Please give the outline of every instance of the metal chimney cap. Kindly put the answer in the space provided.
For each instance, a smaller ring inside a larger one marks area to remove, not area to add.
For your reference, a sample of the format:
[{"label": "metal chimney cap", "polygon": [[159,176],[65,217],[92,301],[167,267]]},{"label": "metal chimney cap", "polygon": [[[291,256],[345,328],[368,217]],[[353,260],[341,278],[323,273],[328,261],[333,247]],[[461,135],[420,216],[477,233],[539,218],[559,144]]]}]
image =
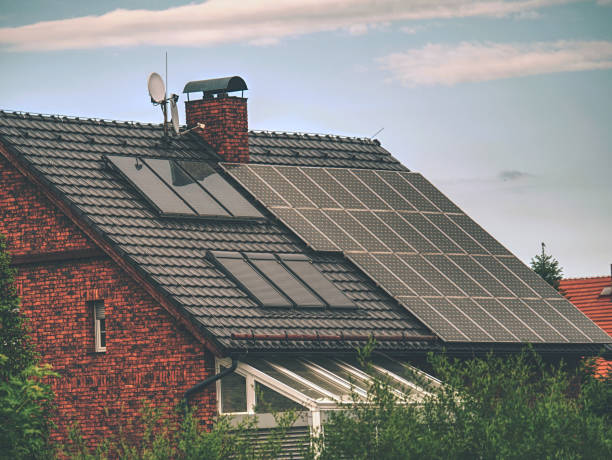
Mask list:
[{"label": "metal chimney cap", "polygon": [[247,90],[247,86],[244,80],[238,76],[228,77],[211,79],[195,81],[191,81],[186,84],[182,93],[202,92],[206,95]]}]

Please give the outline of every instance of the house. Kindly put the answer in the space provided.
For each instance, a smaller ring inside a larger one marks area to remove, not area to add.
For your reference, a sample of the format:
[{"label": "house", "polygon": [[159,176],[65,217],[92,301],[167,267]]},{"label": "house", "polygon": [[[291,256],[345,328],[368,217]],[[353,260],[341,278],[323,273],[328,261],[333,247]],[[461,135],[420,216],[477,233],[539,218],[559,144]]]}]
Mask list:
[{"label": "house", "polygon": [[428,352],[445,350],[457,356],[517,352],[528,342],[547,358],[573,360],[598,353],[612,339],[488,234],[420,174],[407,169],[375,140],[339,136],[248,131],[246,98],[234,95],[248,88],[240,76],[187,83],[186,126],[183,135],[166,134],[160,125],[0,111],[0,232],[6,235],[14,266],[18,269],[17,286],[39,352],[62,376],[55,386],[58,408],[56,438],[62,439],[70,422],[78,421],[87,439],[101,438],[136,417],[144,399],[157,406],[172,406],[184,399],[198,407],[198,415],[209,424],[218,412],[248,414],[258,410],[256,386],[276,408],[299,407],[306,411],[295,433],[319,426],[326,413],[351,392],[349,382],[369,379],[354,361],[354,350],[373,337],[379,345],[374,369],[407,388],[412,384],[403,378],[406,362],[421,363]]},{"label": "house", "polygon": [[[596,277],[574,278],[567,278],[560,281],[559,288],[562,294],[572,303],[604,331],[612,336],[612,276],[600,276]],[[598,372],[604,372],[607,370],[612,370],[612,361],[601,359],[597,361],[598,365]]]}]

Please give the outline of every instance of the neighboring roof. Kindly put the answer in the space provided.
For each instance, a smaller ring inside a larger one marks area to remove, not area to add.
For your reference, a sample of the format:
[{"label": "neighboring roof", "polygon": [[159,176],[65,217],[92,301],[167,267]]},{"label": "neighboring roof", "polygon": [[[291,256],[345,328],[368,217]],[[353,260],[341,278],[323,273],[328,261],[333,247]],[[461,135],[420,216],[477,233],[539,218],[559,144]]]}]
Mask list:
[{"label": "neighboring roof", "polygon": [[[612,292],[609,291],[612,286],[612,276],[601,276],[599,277],[577,278],[570,278],[561,280],[559,287],[563,295],[607,333],[612,336]],[[605,295],[601,295],[603,291]]]},{"label": "neighboring roof", "polygon": [[[227,353],[282,351],[305,352],[351,351],[370,335],[376,336],[381,349],[405,353],[439,349],[441,344],[427,327],[341,254],[313,251],[265,207],[251,200],[268,219],[260,221],[229,220],[221,221],[160,217],[136,189],[105,163],[105,154],[150,158],[209,160],[248,200],[253,198],[217,164],[221,160],[205,141],[195,134],[165,139],[160,125],[37,115],[0,111],[0,141],[14,157],[24,164],[106,242],[162,292],[191,321]],[[358,305],[354,310],[279,310],[261,307],[250,296],[206,258],[208,251],[233,251],[307,255],[324,275]],[[404,171],[408,171],[376,141],[333,136],[264,132],[250,132],[249,141],[252,164],[271,165]],[[598,351],[601,341],[593,343],[547,343],[537,345],[547,352],[588,354]],[[495,342],[483,345],[473,341],[460,344],[444,343],[450,351],[453,347],[462,352],[483,351],[496,347],[508,351],[519,349],[520,343]]]},{"label": "neighboring roof", "polygon": [[[183,159],[219,159],[198,135],[188,135],[165,142],[159,125],[27,114],[0,111],[0,142],[20,157],[96,230],[151,280],[195,323],[227,350],[307,350],[354,349],[367,335],[388,336],[390,341],[379,341],[382,348],[402,350],[432,349],[431,340],[402,340],[402,337],[430,336],[431,332],[340,256],[322,256],[307,250],[301,242],[272,219],[266,222],[225,222],[173,220],[158,217],[137,192],[104,164],[103,155],[126,155]],[[208,250],[221,250],[284,253],[305,253],[312,257],[317,267],[359,306],[355,311],[293,311],[290,317],[284,312],[261,308],[205,258]],[[252,133],[253,161],[278,160],[286,165],[288,148],[302,150],[310,163],[385,168],[402,168],[400,164],[375,142],[367,140],[292,134]],[[303,158],[293,155],[293,161],[300,165]]]}]

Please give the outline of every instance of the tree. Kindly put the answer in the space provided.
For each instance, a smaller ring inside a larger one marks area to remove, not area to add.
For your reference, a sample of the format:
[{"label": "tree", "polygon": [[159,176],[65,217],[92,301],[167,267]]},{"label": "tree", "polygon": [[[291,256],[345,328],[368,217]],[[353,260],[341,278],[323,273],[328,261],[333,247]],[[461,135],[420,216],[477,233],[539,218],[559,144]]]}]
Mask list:
[{"label": "tree", "polygon": [[553,257],[545,252],[545,243],[542,242],[542,252],[531,259],[530,264],[532,269],[545,280],[545,281],[556,289],[558,289],[560,280],[562,279],[562,269],[559,265],[559,262]]},{"label": "tree", "polygon": [[35,350],[28,337],[24,318],[19,314],[20,301],[14,286],[14,279],[15,271],[10,266],[10,257],[6,249],[6,241],[4,235],[0,234],[0,354],[6,357],[0,365],[0,379],[5,380],[11,375],[15,375],[24,370],[35,362]]},{"label": "tree", "polygon": [[56,376],[47,365],[38,366],[35,350],[27,333],[25,321],[19,310],[20,301],[14,286],[14,270],[10,268],[10,258],[6,250],[6,240],[0,233],[0,453],[1,458],[22,459],[38,459],[52,457],[52,451],[48,442],[48,436],[51,425],[50,419],[51,405],[54,396],[47,382],[49,378]]},{"label": "tree", "polygon": [[595,378],[589,369],[570,371],[563,366],[546,364],[535,352],[527,350],[518,355],[501,357],[490,355],[465,361],[453,360],[443,355],[429,355],[434,372],[444,384],[426,387],[430,394],[419,404],[407,403],[394,394],[385,380],[373,381],[365,400],[355,400],[355,406],[331,413],[322,435],[314,440],[321,460],[350,458],[355,459],[525,459],[540,458],[603,459],[612,458],[612,420],[610,408],[610,376]]}]

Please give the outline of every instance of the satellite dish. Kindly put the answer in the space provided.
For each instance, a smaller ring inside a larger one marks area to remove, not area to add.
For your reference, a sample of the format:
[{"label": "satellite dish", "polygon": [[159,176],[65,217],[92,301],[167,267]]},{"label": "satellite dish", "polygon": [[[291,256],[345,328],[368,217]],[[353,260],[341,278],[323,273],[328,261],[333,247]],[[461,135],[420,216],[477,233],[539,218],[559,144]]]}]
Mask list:
[{"label": "satellite dish", "polygon": [[174,94],[172,94],[170,98],[171,120],[173,128],[177,136],[180,132],[179,117],[178,110],[176,102],[178,98],[179,97]]},{"label": "satellite dish", "polygon": [[153,71],[148,78],[148,90],[151,98],[153,102],[160,103],[165,100],[165,86],[162,77],[157,73]]}]

